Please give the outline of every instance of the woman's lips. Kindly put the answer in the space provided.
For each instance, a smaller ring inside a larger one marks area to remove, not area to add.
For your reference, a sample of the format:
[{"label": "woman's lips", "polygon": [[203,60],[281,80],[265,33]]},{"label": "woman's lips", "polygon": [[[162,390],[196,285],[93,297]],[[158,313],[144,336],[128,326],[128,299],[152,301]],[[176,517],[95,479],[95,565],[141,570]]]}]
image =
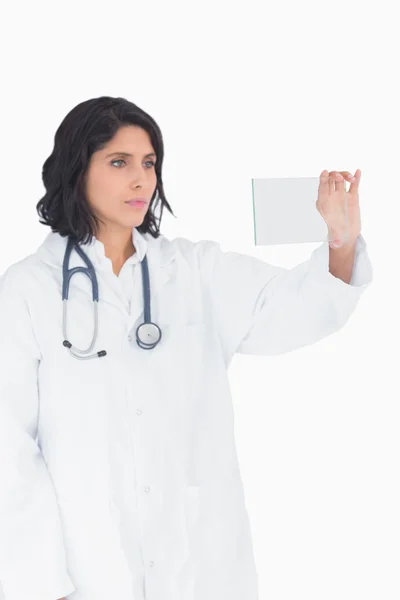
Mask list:
[{"label": "woman's lips", "polygon": [[131,201],[127,201],[126,203],[133,207],[139,208],[143,208],[146,204],[147,202],[144,200],[133,200]]}]

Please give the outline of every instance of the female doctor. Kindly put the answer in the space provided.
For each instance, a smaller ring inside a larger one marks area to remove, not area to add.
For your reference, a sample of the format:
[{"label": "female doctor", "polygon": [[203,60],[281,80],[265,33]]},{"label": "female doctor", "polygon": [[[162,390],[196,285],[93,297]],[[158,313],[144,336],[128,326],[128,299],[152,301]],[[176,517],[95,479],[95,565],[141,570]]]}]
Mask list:
[{"label": "female doctor", "polygon": [[[46,193],[37,206],[39,216],[52,229],[36,252],[11,265],[0,278],[0,579],[7,600],[258,600],[258,589],[252,542],[234,440],[232,405],[227,372],[234,353],[270,355],[291,351],[322,339],[344,327],[372,278],[372,268],[361,232],[358,193],[361,172],[321,172],[317,206],[329,223],[330,209],[348,193],[350,239],[339,248],[324,242],[307,261],[289,270],[234,252],[223,252],[217,242],[205,240],[195,243],[183,238],[170,240],[159,233],[163,207],[172,212],[165,196],[162,178],[164,152],[161,131],[151,116],[124,98],[101,97],[82,102],[67,115],[56,132],[53,152],[42,166]],[[349,193],[344,190],[344,180],[351,182]]]}]

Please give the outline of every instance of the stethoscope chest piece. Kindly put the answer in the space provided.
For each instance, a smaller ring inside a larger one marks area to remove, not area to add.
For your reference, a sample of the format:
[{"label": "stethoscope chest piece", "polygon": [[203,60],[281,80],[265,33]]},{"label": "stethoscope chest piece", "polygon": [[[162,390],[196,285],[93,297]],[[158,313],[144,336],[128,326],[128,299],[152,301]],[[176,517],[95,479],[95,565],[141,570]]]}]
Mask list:
[{"label": "stethoscope chest piece", "polygon": [[161,329],[155,323],[149,322],[145,322],[138,327],[136,331],[136,339],[139,346],[143,349],[152,349],[158,344],[161,339],[162,335]]}]

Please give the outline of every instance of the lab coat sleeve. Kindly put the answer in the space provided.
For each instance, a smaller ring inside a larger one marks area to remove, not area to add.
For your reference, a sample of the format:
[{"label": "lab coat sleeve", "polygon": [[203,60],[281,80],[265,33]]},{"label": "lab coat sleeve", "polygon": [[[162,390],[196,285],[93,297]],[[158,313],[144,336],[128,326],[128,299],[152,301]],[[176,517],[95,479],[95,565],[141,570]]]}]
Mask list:
[{"label": "lab coat sleeve", "polygon": [[228,364],[234,353],[261,355],[275,355],[294,350],[313,343],[337,331],[345,325],[356,306],[361,295],[371,283],[373,275],[371,262],[367,252],[366,241],[361,234],[357,240],[351,282],[347,284],[329,272],[329,243],[325,242],[313,251],[308,260],[290,269],[275,266],[257,258],[233,252],[223,252],[217,242],[206,241],[203,247],[202,260],[208,274],[206,277],[212,306]]},{"label": "lab coat sleeve", "polygon": [[37,380],[40,352],[35,340],[27,302],[19,291],[19,278],[15,276],[15,267],[11,266],[0,278],[0,580],[6,600],[56,600],[71,594],[75,589],[67,571],[62,532],[55,492],[44,460],[36,441],[39,398]]}]

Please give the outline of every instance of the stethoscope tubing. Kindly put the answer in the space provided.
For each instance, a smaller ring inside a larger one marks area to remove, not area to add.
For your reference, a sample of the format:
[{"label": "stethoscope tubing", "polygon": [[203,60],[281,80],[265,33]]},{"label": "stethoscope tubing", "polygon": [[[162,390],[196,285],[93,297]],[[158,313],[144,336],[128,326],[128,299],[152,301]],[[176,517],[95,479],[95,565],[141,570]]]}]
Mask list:
[{"label": "stethoscope tubing", "polygon": [[[68,348],[71,355],[75,358],[82,360],[106,356],[107,352],[104,350],[88,355],[92,351],[96,342],[98,334],[98,312],[99,292],[97,276],[93,265],[86,254],[79,245],[69,235],[64,256],[62,271],[62,291],[63,313],[62,325],[63,333],[63,345]],[[67,307],[71,276],[79,272],[88,276],[91,282],[92,288],[92,297],[94,309],[94,331],[91,343],[87,349],[83,350],[76,347],[68,340],[67,329]],[[162,338],[162,334],[161,330],[157,324],[151,322],[151,296],[149,272],[146,255],[141,262],[143,286],[144,312],[144,322],[137,327],[136,332],[136,340],[139,347],[146,350],[154,349],[158,344]],[[86,267],[80,266],[69,269],[69,259],[74,248],[86,265]]]}]

